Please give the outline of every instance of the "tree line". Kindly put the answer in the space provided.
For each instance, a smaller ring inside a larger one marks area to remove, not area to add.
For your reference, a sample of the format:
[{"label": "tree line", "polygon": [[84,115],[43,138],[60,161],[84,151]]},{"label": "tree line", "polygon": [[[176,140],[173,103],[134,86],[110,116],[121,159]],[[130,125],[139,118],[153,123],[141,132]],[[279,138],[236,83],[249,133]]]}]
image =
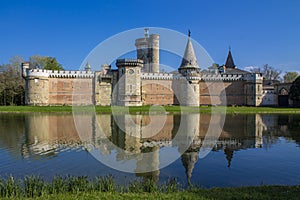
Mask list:
[{"label": "tree line", "polygon": [[[13,56],[9,61],[9,63],[0,65],[0,105],[25,105],[25,80],[22,78],[21,63],[25,62],[24,58],[20,56]],[[52,70],[63,70],[62,66],[54,57],[34,55],[29,57],[30,67],[32,68],[36,68]]]}]

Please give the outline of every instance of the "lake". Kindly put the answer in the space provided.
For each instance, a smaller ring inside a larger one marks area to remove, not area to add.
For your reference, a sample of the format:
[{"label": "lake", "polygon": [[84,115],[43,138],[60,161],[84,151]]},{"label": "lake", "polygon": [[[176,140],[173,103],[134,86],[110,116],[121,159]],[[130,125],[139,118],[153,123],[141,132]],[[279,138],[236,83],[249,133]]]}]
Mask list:
[{"label": "lake", "polygon": [[92,178],[111,174],[118,183],[125,184],[134,179],[152,179],[162,183],[170,178],[176,178],[183,185],[190,183],[205,187],[231,187],[273,184],[280,185],[300,185],[300,115],[268,114],[241,114],[237,115],[207,114],[161,114],[147,115],[137,114],[133,115],[123,114],[114,115],[106,114],[86,114],[82,113],[76,116],[69,114],[57,114],[30,113],[26,114],[0,114],[0,176],[4,178],[10,175],[19,178],[29,175],[38,175],[49,181],[56,175],[62,175],[87,176]]}]

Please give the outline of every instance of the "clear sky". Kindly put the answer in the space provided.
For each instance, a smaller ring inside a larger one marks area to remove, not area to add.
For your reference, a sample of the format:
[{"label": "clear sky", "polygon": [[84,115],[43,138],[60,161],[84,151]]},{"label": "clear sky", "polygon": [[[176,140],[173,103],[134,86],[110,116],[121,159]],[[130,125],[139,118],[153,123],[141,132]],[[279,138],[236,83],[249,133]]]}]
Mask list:
[{"label": "clear sky", "polygon": [[98,44],[109,37],[126,30],[141,27],[163,27],[186,33],[189,28],[192,32],[192,38],[199,42],[207,51],[216,63],[224,64],[229,45],[231,48],[235,63],[240,69],[249,66],[261,66],[266,63],[283,71],[300,71],[300,0],[294,0],[189,0],[180,1],[174,0],[155,0],[147,1],[137,0],[133,1],[119,0],[114,1],[106,0],[86,0],[82,1],[62,0],[0,0],[0,64],[7,63],[10,58],[15,55],[20,55],[27,59],[30,55],[54,56],[67,69],[77,69],[89,52]]}]

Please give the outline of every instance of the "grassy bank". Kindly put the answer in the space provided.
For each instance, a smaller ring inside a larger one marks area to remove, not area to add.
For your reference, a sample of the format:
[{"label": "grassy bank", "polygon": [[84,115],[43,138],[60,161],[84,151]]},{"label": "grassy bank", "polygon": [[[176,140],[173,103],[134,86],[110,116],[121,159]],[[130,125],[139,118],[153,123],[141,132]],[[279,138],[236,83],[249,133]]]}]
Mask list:
[{"label": "grassy bank", "polygon": [[156,182],[149,180],[143,181],[134,181],[126,185],[128,186],[117,185],[114,181],[111,176],[103,177],[99,177],[94,180],[90,180],[86,177],[54,177],[53,182],[45,182],[40,178],[31,176],[20,180],[16,180],[12,177],[0,180],[0,198],[5,199],[68,199],[72,200],[79,199],[300,199],[300,186],[265,186],[251,187],[229,188],[219,188],[205,189],[197,187],[182,188],[175,180],[171,180],[158,186]]},{"label": "grassy bank", "polygon": [[[148,113],[150,109],[155,112],[159,113],[160,112],[176,113],[180,113],[181,111],[191,113],[202,113],[219,112],[223,113],[226,108],[226,112],[232,114],[237,113],[235,114],[250,113],[273,113],[300,114],[300,108],[283,108],[261,107],[216,107],[202,106],[198,107],[170,106],[159,107],[143,106],[138,107],[129,107],[129,111],[129,112],[134,113]],[[0,112],[5,113],[23,113],[30,112],[61,113],[72,113],[72,106],[0,106]],[[82,106],[78,108],[77,106],[78,110],[86,112],[93,111],[95,110],[98,113],[112,113],[112,107],[108,106],[98,106],[92,107],[86,106]],[[113,112],[127,112],[128,107],[113,107]]]}]

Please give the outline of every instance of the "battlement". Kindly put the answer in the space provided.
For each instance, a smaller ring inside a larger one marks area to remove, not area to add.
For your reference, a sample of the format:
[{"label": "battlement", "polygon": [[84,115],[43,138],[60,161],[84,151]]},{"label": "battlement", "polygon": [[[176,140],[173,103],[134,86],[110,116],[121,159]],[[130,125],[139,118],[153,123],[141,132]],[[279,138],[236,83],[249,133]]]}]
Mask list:
[{"label": "battlement", "polygon": [[71,71],[65,70],[60,71],[56,70],[52,70],[36,69],[27,69],[26,72],[27,77],[37,77],[56,78],[93,78],[94,76],[94,72],[92,71],[83,71],[75,70]]},{"label": "battlement", "polygon": [[125,66],[123,65],[128,66],[141,66],[142,68],[143,64],[143,60],[137,59],[117,59],[116,64],[119,68],[119,66]]},{"label": "battlement", "polygon": [[175,74],[165,73],[142,73],[141,76],[142,79],[158,80],[171,80],[176,78],[177,76]]},{"label": "battlement", "polygon": [[201,75],[201,80],[208,81],[235,81],[244,80],[244,75],[240,74],[216,74],[218,75],[214,74],[203,74],[205,75]]},{"label": "battlement", "polygon": [[218,75],[212,74],[202,74],[199,76],[191,76],[183,77],[183,76],[179,74],[163,73],[142,73],[141,76],[142,79],[159,80],[168,80],[177,79],[186,78],[190,80],[195,80],[214,81],[239,81],[244,80],[249,81],[254,80],[252,81],[258,80],[262,80],[262,76],[259,74],[216,74]]}]

